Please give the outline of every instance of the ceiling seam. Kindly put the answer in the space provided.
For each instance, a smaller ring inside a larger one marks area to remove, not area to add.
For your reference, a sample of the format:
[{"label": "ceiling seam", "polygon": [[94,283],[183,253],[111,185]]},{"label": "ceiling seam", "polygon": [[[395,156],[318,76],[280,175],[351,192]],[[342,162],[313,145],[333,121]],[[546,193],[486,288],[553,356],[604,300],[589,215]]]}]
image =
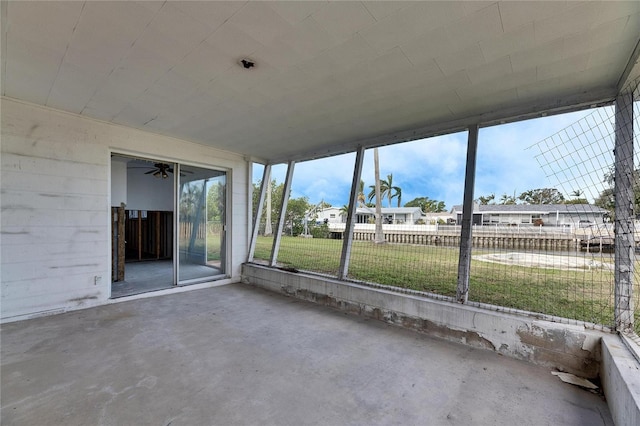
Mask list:
[{"label": "ceiling seam", "polygon": [[[118,62],[109,72],[106,77],[102,80],[100,84],[94,91],[87,102],[83,107],[79,114],[82,115],[91,101],[103,85],[103,83],[111,77],[115,70],[119,68],[123,60],[139,40],[146,30],[156,17],[161,9],[163,8],[166,3],[166,0],[159,9],[155,12],[153,16],[146,24],[129,47],[129,50],[120,58]],[[115,116],[111,117],[112,120]]]},{"label": "ceiling seam", "polygon": [[51,94],[60,74],[60,71],[67,55],[70,46],[75,36],[78,25],[83,16],[85,10],[86,4],[86,0],[82,5],[80,12],[72,30],[71,36],[68,41],[63,55],[58,66],[55,77],[50,87],[44,104],[48,107]]},{"label": "ceiling seam", "polygon": [[[238,13],[245,8],[249,1],[244,1],[244,5],[237,10],[222,23],[214,29],[192,49],[185,53],[180,60],[181,61],[196,50],[200,46],[204,43]],[[173,63],[164,74],[160,76],[147,87],[136,99],[136,100],[149,91],[149,89],[168,74],[176,67],[177,63]],[[165,0],[162,7],[158,9],[158,10],[154,16],[149,22],[145,29],[155,20],[157,16],[167,3]],[[113,120],[124,111],[128,105],[127,105],[110,118]],[[156,116],[143,124],[142,127],[158,118],[157,113]],[[229,68],[230,70],[233,66],[232,64]],[[144,33],[144,31],[140,34]]]}]

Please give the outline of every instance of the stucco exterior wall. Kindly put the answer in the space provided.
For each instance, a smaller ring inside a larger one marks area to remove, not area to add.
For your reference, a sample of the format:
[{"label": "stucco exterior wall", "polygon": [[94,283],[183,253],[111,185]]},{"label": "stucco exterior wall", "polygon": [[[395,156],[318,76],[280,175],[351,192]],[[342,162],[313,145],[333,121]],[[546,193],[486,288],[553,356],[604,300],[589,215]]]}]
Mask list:
[{"label": "stucco exterior wall", "polygon": [[2,97],[1,196],[1,320],[5,321],[102,304],[109,300],[111,283],[110,178],[112,152],[128,154],[201,166],[228,169],[232,212],[230,219],[231,240],[231,280],[239,279],[242,262],[246,260],[248,228],[248,164],[241,156],[192,143],[94,120],[9,99]]}]

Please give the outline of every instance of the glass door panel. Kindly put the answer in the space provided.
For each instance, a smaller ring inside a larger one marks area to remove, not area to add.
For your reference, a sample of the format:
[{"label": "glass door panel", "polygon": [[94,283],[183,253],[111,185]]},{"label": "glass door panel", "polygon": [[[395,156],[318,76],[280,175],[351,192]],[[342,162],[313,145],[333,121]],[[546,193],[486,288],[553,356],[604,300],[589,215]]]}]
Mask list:
[{"label": "glass door panel", "polygon": [[225,272],[226,236],[226,172],[182,165],[179,168],[179,187],[178,210],[179,221],[178,244],[179,255],[178,270],[178,281],[181,285],[224,276]]}]

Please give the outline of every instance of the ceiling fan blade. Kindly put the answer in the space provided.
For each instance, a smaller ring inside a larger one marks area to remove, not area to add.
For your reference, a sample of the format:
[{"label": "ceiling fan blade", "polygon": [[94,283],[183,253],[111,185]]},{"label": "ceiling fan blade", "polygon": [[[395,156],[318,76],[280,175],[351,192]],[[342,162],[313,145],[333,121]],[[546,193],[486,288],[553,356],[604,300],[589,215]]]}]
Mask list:
[{"label": "ceiling fan blade", "polygon": [[152,169],[152,170],[146,172],[143,174],[151,174],[157,171],[156,169]]}]

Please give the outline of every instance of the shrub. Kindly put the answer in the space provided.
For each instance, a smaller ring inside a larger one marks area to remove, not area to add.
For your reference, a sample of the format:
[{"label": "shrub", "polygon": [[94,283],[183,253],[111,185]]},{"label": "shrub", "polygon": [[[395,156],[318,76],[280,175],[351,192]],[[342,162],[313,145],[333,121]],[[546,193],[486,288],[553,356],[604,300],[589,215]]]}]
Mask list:
[{"label": "shrub", "polygon": [[311,228],[310,227],[310,232],[314,239],[315,238],[329,238],[330,232],[329,228],[327,223],[323,223],[323,224],[315,226]]}]

